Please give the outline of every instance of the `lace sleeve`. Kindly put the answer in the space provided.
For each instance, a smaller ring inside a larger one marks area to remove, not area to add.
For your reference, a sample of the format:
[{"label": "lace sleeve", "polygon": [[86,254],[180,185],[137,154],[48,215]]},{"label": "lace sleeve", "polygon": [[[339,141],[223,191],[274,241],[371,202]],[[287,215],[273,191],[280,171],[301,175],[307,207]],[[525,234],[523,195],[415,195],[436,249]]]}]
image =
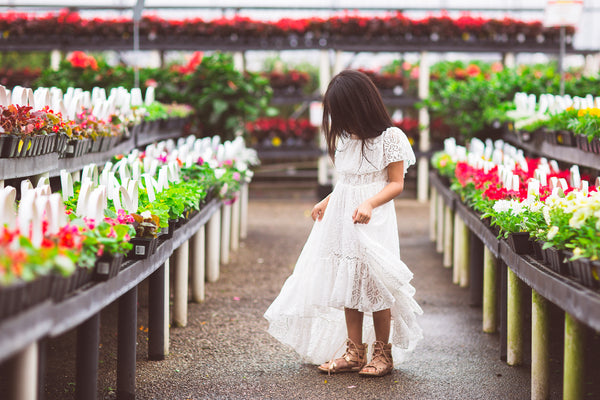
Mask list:
[{"label": "lace sleeve", "polygon": [[416,162],[415,156],[411,146],[406,136],[403,131],[396,127],[390,127],[383,134],[383,155],[384,167],[387,167],[391,163],[399,161],[404,161],[404,173],[406,173],[407,169]]}]

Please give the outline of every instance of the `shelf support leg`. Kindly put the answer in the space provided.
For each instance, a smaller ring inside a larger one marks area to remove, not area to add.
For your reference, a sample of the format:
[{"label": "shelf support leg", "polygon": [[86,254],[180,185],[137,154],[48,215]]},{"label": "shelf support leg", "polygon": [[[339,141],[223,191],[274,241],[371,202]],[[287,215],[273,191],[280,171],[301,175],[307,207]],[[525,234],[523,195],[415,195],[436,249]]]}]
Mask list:
[{"label": "shelf support leg", "polygon": [[507,364],[514,366],[522,365],[523,361],[523,325],[522,302],[522,282],[510,268],[507,268]]},{"label": "shelf support leg", "polygon": [[95,399],[97,395],[97,384],[99,357],[99,338],[100,314],[97,313],[81,324],[77,329],[77,340],[76,363],[77,367],[76,376],[76,399],[80,400],[89,399]]},{"label": "shelf support leg", "polygon": [[482,304],[483,290],[483,269],[484,247],[483,243],[475,233],[469,230],[469,254],[468,278],[467,282],[470,289],[470,293],[471,297],[470,302],[470,306],[479,306]]},{"label": "shelf support leg", "polygon": [[465,288],[470,286],[470,275],[469,271],[470,263],[470,258],[471,236],[470,231],[466,224],[461,219],[461,250],[460,250],[462,254],[460,259],[461,263],[459,269],[459,287]]},{"label": "shelf support leg", "polygon": [[240,208],[240,238],[243,240],[247,238],[248,230],[248,202],[249,192],[248,183],[241,185]]},{"label": "shelf support leg", "polygon": [[430,186],[430,195],[429,204],[430,208],[429,231],[429,235],[430,241],[434,242],[436,239],[436,233],[437,219],[440,216],[436,214],[437,212],[436,201],[437,203],[437,190],[434,186]]},{"label": "shelf support leg", "polygon": [[12,375],[6,380],[10,383],[9,394],[4,393],[9,399],[26,400],[36,400],[38,392],[38,342],[33,342],[10,359],[10,365],[6,370]]},{"label": "shelf support leg", "polygon": [[441,195],[437,194],[436,199],[436,206],[437,204],[435,216],[436,214],[435,222],[436,220],[436,249],[437,253],[443,253],[443,241],[444,217],[443,219],[444,201]]},{"label": "shelf support leg", "polygon": [[536,400],[545,400],[549,398],[549,339],[548,341],[549,328],[548,301],[538,293],[532,289],[532,350],[531,359],[531,399]]},{"label": "shelf support leg", "polygon": [[220,255],[220,238],[221,212],[219,208],[213,215],[207,223],[206,244],[206,254],[207,258],[206,265],[206,277],[209,282],[215,282],[219,279]]},{"label": "shelf support leg", "polygon": [[202,225],[192,239],[193,254],[192,265],[192,300],[197,303],[204,301],[205,297],[205,252],[205,226]]},{"label": "shelf support leg", "polygon": [[[165,344],[165,329],[164,327],[168,320],[165,317],[165,301],[168,305],[168,291],[165,293],[165,274],[166,268],[164,264],[149,276],[149,297],[148,320],[148,358],[153,361],[159,361],[164,359],[168,350]],[[168,340],[168,323],[167,325],[167,342]]]},{"label": "shelf support leg", "polygon": [[232,204],[231,225],[231,244],[230,249],[235,252],[239,249],[240,233],[240,206],[241,202],[240,201],[241,194],[239,191],[236,195],[236,201]]},{"label": "shelf support leg", "polygon": [[230,248],[231,222],[232,210],[232,204],[225,204],[222,206],[221,235],[221,244],[220,248],[221,254],[221,262],[224,264],[229,264]]},{"label": "shelf support leg", "polygon": [[462,262],[462,241],[463,239],[462,234],[463,230],[462,227],[463,223],[458,213],[455,211],[454,218],[453,250],[452,277],[452,282],[455,284],[459,284],[460,280],[460,266]]},{"label": "shelf support leg", "polygon": [[175,250],[174,293],[173,321],[175,326],[184,327],[187,325],[187,320],[188,298],[189,292],[188,288],[189,266],[189,241],[185,241],[180,247]]},{"label": "shelf support leg", "polygon": [[449,268],[452,266],[453,248],[453,228],[454,212],[449,206],[445,206],[444,217],[444,241],[443,264],[444,267]]},{"label": "shelf support leg", "polygon": [[585,372],[586,330],[585,326],[569,314],[565,313],[564,349],[563,384],[563,400],[580,400],[584,398],[584,378]]},{"label": "shelf support leg", "polygon": [[136,352],[137,320],[137,285],[119,298],[118,327],[117,368],[117,400],[131,400],[135,399]]},{"label": "shelf support leg", "polygon": [[483,332],[488,333],[496,333],[497,329],[497,266],[497,261],[491,251],[486,247],[484,247],[484,270],[483,303]]}]

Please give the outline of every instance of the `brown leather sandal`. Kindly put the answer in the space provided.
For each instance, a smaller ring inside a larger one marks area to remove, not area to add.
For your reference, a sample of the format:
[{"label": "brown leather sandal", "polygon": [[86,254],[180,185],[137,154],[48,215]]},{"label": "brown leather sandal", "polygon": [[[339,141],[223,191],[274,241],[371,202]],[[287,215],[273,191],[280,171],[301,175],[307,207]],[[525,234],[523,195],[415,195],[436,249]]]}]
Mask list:
[{"label": "brown leather sandal", "polygon": [[366,365],[367,344],[358,345],[348,338],[346,342],[347,347],[346,351],[341,358],[333,359],[323,364],[318,367],[319,371],[329,373],[327,374],[346,372],[357,372]]},{"label": "brown leather sandal", "polygon": [[391,343],[385,344],[380,341],[375,341],[373,347],[373,354],[371,362],[363,367],[358,373],[362,376],[383,376],[388,374],[393,370],[392,347]]}]

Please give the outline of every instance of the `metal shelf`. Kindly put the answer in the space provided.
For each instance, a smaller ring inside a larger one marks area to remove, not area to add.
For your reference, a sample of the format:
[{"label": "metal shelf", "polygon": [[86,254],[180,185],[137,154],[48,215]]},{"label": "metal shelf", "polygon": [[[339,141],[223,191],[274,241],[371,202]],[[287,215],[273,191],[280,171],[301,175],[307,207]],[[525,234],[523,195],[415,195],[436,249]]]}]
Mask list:
[{"label": "metal shelf", "polygon": [[126,262],[117,276],[104,282],[94,283],[83,288],[61,302],[53,303],[49,300],[14,316],[8,318],[0,322],[0,362],[6,359],[31,343],[47,336],[57,336],[79,325],[136,286],[162,265],[180,245],[191,238],[211,217],[221,207],[221,201],[214,199],[206,205],[196,215],[175,231],[172,238],[159,244],[155,253],[146,259]]},{"label": "metal shelf", "polygon": [[583,151],[578,148],[574,147],[555,145],[545,141],[534,141],[525,142],[514,133],[505,132],[503,136],[504,140],[531,153],[551,159],[554,159],[558,161],[590,168],[600,170],[600,155]]},{"label": "metal shelf", "polygon": [[[412,40],[377,37],[367,41],[362,37],[325,38],[287,37],[279,36],[260,38],[252,38],[238,37],[234,39],[213,37],[178,37],[161,37],[151,40],[145,37],[140,37],[140,50],[160,50],[164,51],[185,50],[191,51],[204,50],[238,51],[255,50],[302,50],[331,49],[356,52],[417,52],[428,51],[432,52],[501,53],[559,53],[559,43],[515,42],[471,41],[450,40],[446,41],[435,41],[419,39]],[[87,37],[69,38],[49,38],[40,36],[33,38],[12,38],[0,40],[0,51],[49,51],[55,49],[64,51],[79,50],[95,51],[100,50],[113,50],[120,51],[133,49],[133,38],[123,39]],[[574,49],[568,46],[566,52],[577,54],[593,54],[595,50]]]},{"label": "metal shelf", "polygon": [[594,291],[583,286],[569,278],[558,274],[554,272],[528,255],[523,256],[515,253],[505,240],[498,240],[492,232],[479,218],[473,211],[460,202],[454,193],[449,191],[449,188],[440,181],[436,174],[432,172],[430,176],[430,182],[442,196],[446,204],[453,203],[455,209],[469,228],[488,248],[495,256],[500,257],[513,272],[530,287],[547,299],[591,328],[600,331],[600,293]]}]

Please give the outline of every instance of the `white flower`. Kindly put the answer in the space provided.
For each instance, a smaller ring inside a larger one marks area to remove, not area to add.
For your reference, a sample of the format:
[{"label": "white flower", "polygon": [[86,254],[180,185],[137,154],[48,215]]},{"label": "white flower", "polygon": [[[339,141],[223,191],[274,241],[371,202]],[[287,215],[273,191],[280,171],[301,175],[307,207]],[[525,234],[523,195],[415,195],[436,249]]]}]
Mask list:
[{"label": "white flower", "polygon": [[223,168],[218,168],[214,170],[215,175],[216,179],[221,179],[221,177],[225,174],[226,170]]},{"label": "white flower", "polygon": [[569,221],[569,226],[573,228],[574,229],[579,229],[584,225],[587,218],[587,216],[583,209],[577,209],[572,216]]},{"label": "white flower", "polygon": [[508,212],[510,210],[511,206],[510,201],[506,200],[498,200],[498,201],[494,203],[493,208],[496,213]]},{"label": "white flower", "polygon": [[553,240],[553,239],[558,233],[559,232],[559,228],[556,226],[552,226],[548,232],[547,236],[548,240]]},{"label": "white flower", "polygon": [[147,219],[152,217],[152,215],[150,211],[144,211],[140,214],[142,218]]}]

